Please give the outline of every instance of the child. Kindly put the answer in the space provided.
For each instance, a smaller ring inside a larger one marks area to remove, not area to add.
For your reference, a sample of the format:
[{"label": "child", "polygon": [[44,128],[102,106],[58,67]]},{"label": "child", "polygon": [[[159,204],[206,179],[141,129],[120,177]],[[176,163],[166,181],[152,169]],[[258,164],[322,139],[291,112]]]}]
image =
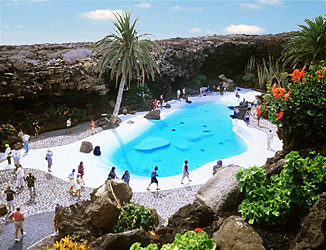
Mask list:
[{"label": "child", "polygon": [[81,189],[81,185],[80,185],[81,183],[80,174],[77,174],[77,176],[75,188],[76,188],[75,195],[81,197],[80,191]]}]

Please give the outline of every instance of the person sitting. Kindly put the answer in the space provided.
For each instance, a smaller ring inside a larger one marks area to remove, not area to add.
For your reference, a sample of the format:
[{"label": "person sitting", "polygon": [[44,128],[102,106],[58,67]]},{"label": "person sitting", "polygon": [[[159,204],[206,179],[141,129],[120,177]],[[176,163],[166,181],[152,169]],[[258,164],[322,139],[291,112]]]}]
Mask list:
[{"label": "person sitting", "polygon": [[216,165],[213,166],[213,175],[214,175],[223,167],[222,162],[221,160],[218,160]]},{"label": "person sitting", "polygon": [[108,179],[112,180],[110,179],[116,179],[117,177],[115,171],[115,167],[112,167],[111,171],[109,172]]}]

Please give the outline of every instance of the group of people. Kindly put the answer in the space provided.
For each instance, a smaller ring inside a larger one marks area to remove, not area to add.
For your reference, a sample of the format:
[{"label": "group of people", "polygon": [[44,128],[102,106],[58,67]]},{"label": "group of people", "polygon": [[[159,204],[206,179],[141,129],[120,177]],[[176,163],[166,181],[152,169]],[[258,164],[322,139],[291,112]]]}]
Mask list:
[{"label": "group of people", "polygon": [[[122,175],[121,179],[129,185],[130,178],[130,174],[128,170],[125,170],[124,174]],[[118,179],[118,178],[115,171],[116,168],[114,167],[112,167],[109,173],[108,178],[110,180],[114,179]]]},{"label": "group of people", "polygon": [[84,174],[84,167],[83,162],[80,162],[79,166],[78,164],[78,171],[77,176],[75,181],[75,169],[73,169],[71,173],[68,175],[69,183],[69,193],[79,197],[82,197],[80,191],[81,193],[81,186],[82,184],[85,185],[83,178]]},{"label": "group of people", "polygon": [[[164,100],[163,94],[161,94],[159,99],[159,103],[161,107],[161,110],[163,108],[163,104]],[[154,99],[153,104],[154,105],[153,109],[155,110],[158,106],[158,100],[156,99]]]}]

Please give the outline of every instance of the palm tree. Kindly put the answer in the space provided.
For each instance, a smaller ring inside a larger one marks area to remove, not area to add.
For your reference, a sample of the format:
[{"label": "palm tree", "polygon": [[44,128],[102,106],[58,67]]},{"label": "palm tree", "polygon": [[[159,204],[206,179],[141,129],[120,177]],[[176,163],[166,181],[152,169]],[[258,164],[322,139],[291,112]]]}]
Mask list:
[{"label": "palm tree", "polygon": [[318,61],[326,59],[326,19],[321,15],[316,17],[311,20],[305,19],[307,26],[303,25],[298,25],[301,29],[300,31],[296,31],[291,34],[290,40],[285,43],[282,53],[283,66],[285,67],[289,62],[294,69],[298,63],[303,63],[304,66],[309,63],[314,64]]},{"label": "palm tree", "polygon": [[120,107],[122,99],[124,87],[126,82],[128,82],[129,86],[133,78],[133,73],[136,73],[137,79],[143,80],[139,83],[143,85],[145,81],[145,76],[151,76],[154,82],[154,76],[156,71],[160,73],[155,57],[152,52],[160,54],[161,49],[159,45],[148,38],[152,34],[139,34],[137,18],[132,22],[130,19],[130,13],[125,12],[122,14],[114,14],[117,20],[112,22],[114,26],[114,31],[97,42],[93,46],[93,52],[96,52],[96,56],[101,56],[94,70],[99,73],[100,78],[107,68],[111,69],[110,76],[111,80],[115,77],[117,86],[120,78],[119,88],[113,113],[110,119],[110,122],[115,124]]}]

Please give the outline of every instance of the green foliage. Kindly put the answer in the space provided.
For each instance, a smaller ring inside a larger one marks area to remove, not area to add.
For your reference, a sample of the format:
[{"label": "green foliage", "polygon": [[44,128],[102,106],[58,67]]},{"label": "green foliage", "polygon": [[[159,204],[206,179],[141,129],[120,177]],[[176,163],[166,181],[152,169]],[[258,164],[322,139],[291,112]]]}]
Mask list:
[{"label": "green foliage", "polygon": [[[162,246],[161,250],[214,250],[216,249],[216,245],[213,239],[209,239],[207,233],[205,232],[201,232],[197,233],[194,231],[187,231],[184,235],[176,234],[174,242],[170,244],[166,244]],[[135,243],[131,246],[130,250],[158,250],[158,248],[156,244],[151,244],[146,247],[141,247],[141,245],[138,241],[137,243]]]},{"label": "green foliage", "polygon": [[[284,135],[285,139],[287,137],[294,138],[300,141],[306,145],[314,145],[316,146],[325,143],[326,137],[325,128],[326,130],[326,71],[325,63],[323,61],[321,65],[310,66],[308,71],[302,76],[299,70],[295,70],[293,77],[295,80],[292,82],[286,82],[287,87],[283,91],[285,95],[278,96],[275,92],[276,86],[269,89],[268,94],[270,97],[270,109],[269,116],[272,122],[278,124],[280,130]],[[277,120],[277,114],[280,114],[282,112],[283,116]]]},{"label": "green foliage", "polygon": [[192,87],[195,88],[200,88],[201,87],[201,83],[200,80],[196,79],[193,79],[191,82]]},{"label": "green foliage", "polygon": [[280,175],[272,175],[270,184],[266,185],[266,174],[264,168],[253,167],[246,169],[240,169],[236,176],[240,183],[239,188],[240,192],[244,193],[245,198],[238,208],[239,213],[241,213],[242,217],[247,220],[249,224],[265,222],[268,224],[285,224],[289,215],[300,217],[304,216],[307,211],[311,208],[314,203],[326,189],[325,185],[326,177],[326,157],[313,153],[308,157],[304,159],[299,156],[298,152],[293,151],[285,157],[286,163]]},{"label": "green foliage", "polygon": [[37,120],[40,120],[38,115],[32,114],[33,113],[28,113],[25,118],[23,122],[22,123],[24,126],[29,127],[33,125],[31,124]]},{"label": "green foliage", "polygon": [[245,81],[251,81],[255,76],[255,75],[251,73],[247,73],[241,78]]},{"label": "green foliage", "polygon": [[46,113],[51,115],[52,114],[56,113],[56,110],[53,104],[54,103],[50,103],[46,110],[45,111]]},{"label": "green foliage", "polygon": [[80,121],[85,121],[86,119],[86,115],[87,111],[85,110],[80,109],[75,107],[69,108],[64,104],[62,106],[60,103],[57,107],[56,111],[59,116],[60,117],[64,119],[70,118],[74,119],[78,119]]},{"label": "green foliage", "polygon": [[233,92],[236,90],[236,84],[235,83],[231,84],[228,88],[228,91]]},{"label": "green foliage", "polygon": [[281,83],[283,78],[282,77],[283,71],[280,66],[278,61],[274,62],[273,58],[270,55],[269,58],[268,63],[263,57],[262,64],[257,64],[257,70],[258,82],[259,86],[255,86],[263,90],[270,84],[275,77],[279,83]]},{"label": "green foliage", "polygon": [[144,230],[148,232],[153,231],[154,231],[158,222],[157,221],[154,213],[150,208],[146,208],[143,206],[137,205],[131,202],[131,203],[125,206],[121,212],[119,216],[116,224],[114,230],[116,232],[123,232],[139,228]]},{"label": "green foliage", "polygon": [[256,63],[255,59],[255,55],[252,55],[248,60],[248,61],[245,67],[245,72],[246,74],[251,73],[254,71]]},{"label": "green foliage", "polygon": [[146,83],[143,84],[145,85],[138,85],[134,84],[130,86],[130,88],[127,92],[127,101],[129,104],[140,103],[144,100],[148,100],[151,98],[151,94],[149,89]]},{"label": "green foliage", "polygon": [[195,78],[200,81],[201,84],[205,84],[207,81],[207,77],[204,75],[199,75]]},{"label": "green foliage", "polygon": [[326,20],[324,16],[320,15],[321,16],[316,17],[311,20],[305,19],[306,26],[304,25],[297,25],[302,29],[299,31],[293,32],[289,40],[285,43],[284,48],[282,52],[282,58],[284,67],[289,64],[295,68],[299,63],[303,63],[303,65],[307,65],[309,63],[314,64],[322,60],[326,60]]},{"label": "green foliage", "polygon": [[7,123],[8,124],[0,124],[0,138],[1,146],[0,144],[1,151],[2,153],[5,149],[5,144],[7,144],[9,143],[8,136],[15,135],[17,135],[17,131],[16,130],[12,125]]}]

